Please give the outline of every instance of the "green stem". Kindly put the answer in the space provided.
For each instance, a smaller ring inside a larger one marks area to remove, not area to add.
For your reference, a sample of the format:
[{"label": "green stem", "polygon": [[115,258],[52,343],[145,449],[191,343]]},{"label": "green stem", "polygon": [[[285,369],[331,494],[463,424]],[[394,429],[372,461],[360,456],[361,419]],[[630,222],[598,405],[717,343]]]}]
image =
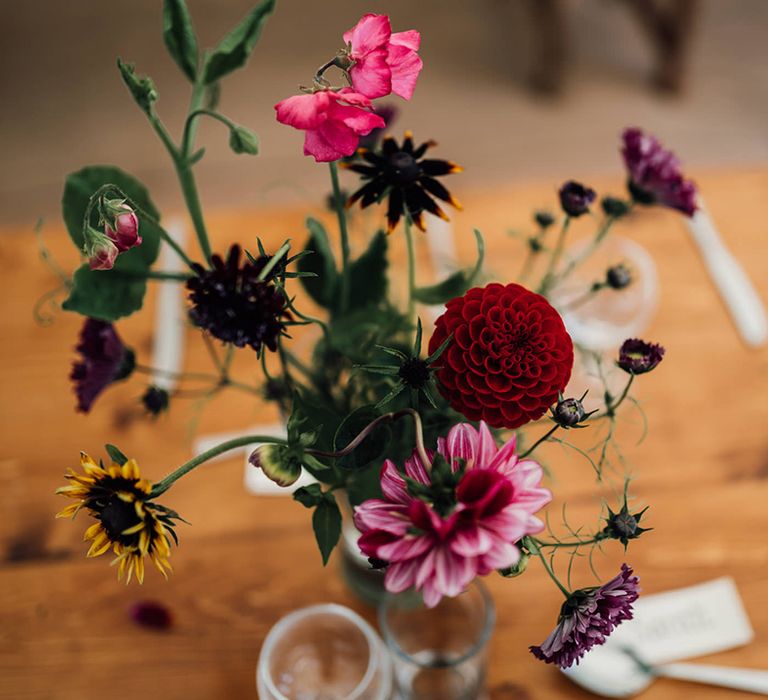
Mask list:
[{"label": "green stem", "polygon": [[252,435],[233,439],[222,443],[196,456],[183,464],[154,485],[150,497],[155,498],[169,489],[174,482],[207,461],[230,450],[256,443],[287,444],[286,440],[272,436]]},{"label": "green stem", "polygon": [[187,256],[185,252],[173,238],[163,229],[158,226],[161,238],[169,245],[185,264],[191,268],[193,264],[192,260]]},{"label": "green stem", "polygon": [[550,291],[554,284],[556,277],[556,268],[563,251],[566,235],[571,221],[571,217],[566,215],[563,222],[556,245],[552,252],[546,272],[543,278],[538,291],[540,294],[545,295]]},{"label": "green stem", "polygon": [[565,280],[571,273],[594,253],[608,234],[616,218],[608,216],[605,220],[586,249],[576,258],[570,261],[564,270],[559,281]]},{"label": "green stem", "polygon": [[538,547],[560,548],[578,547],[598,543],[610,537],[609,535],[602,533],[598,533],[591,538],[586,540],[578,540],[555,542],[548,542],[537,540],[536,541]]},{"label": "green stem", "polygon": [[287,240],[269,260],[265,266],[262,269],[257,277],[257,281],[264,281],[272,271],[278,263],[287,253],[290,249],[290,240]]},{"label": "green stem", "polygon": [[187,163],[183,153],[174,163],[184,199],[187,206],[203,255],[210,266],[212,258],[212,252],[205,224],[196,183],[191,167]]},{"label": "green stem", "polygon": [[149,270],[144,274],[139,274],[135,276],[144,277],[148,279],[181,281],[184,282],[190,279],[190,275],[186,273],[181,273]]},{"label": "green stem", "polygon": [[552,580],[562,592],[567,599],[571,594],[569,590],[560,582],[546,558],[538,545],[538,541],[531,537],[525,537],[523,541],[524,546],[532,553],[537,555],[540,559],[546,571]]},{"label": "green stem", "polygon": [[345,209],[342,200],[339,183],[337,163],[332,160],[329,165],[333,195],[339,226],[342,258],[340,301],[341,312],[343,313],[349,308],[350,296],[350,248]]},{"label": "green stem", "polygon": [[610,416],[614,416],[616,410],[623,402],[626,398],[636,375],[631,374],[629,379],[622,393],[616,401],[609,401],[606,406],[606,410],[605,415]]},{"label": "green stem", "polygon": [[412,225],[410,217],[407,213],[404,224],[405,240],[406,238],[408,261],[408,318],[412,321],[415,315],[415,301],[414,294],[416,286],[416,270],[414,242],[412,232]]},{"label": "green stem", "polygon": [[527,450],[520,456],[520,459],[524,459],[534,451],[540,444],[544,442],[557,430],[561,427],[559,424],[555,424],[549,431],[542,436]]}]

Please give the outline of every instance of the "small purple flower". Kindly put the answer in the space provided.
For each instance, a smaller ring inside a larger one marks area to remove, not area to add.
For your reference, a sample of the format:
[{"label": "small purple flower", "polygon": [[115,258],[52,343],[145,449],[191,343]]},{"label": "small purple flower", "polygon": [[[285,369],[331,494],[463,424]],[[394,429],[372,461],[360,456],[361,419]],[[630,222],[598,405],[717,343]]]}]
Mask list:
[{"label": "small purple flower", "polygon": [[556,628],[540,646],[531,646],[530,651],[540,660],[557,665],[561,668],[567,668],[578,662],[584,654],[594,646],[603,644],[614,628],[624,620],[632,619],[632,604],[638,597],[639,589],[638,585],[639,581],[629,566],[623,563],[620,573],[613,579],[602,586],[574,591],[563,604]]},{"label": "small purple flower", "polygon": [[588,212],[590,206],[597,196],[594,190],[582,184],[575,181],[567,181],[559,191],[559,196],[562,209],[569,217],[578,217]]},{"label": "small purple flower", "polygon": [[633,338],[624,341],[619,350],[619,358],[616,365],[628,373],[637,375],[649,372],[656,368],[663,358],[665,354],[665,348],[659,344],[649,343],[639,339]]},{"label": "small purple flower", "polygon": [[96,397],[113,382],[127,378],[131,373],[135,365],[134,352],[123,344],[112,324],[97,319],[87,318],[81,330],[80,341],[76,348],[83,358],[73,364],[70,378],[73,382],[78,401],[77,410],[84,413],[88,413]]},{"label": "small purple flower", "polygon": [[693,182],[684,178],[681,172],[679,162],[672,152],[664,148],[656,138],[637,128],[628,128],[623,133],[623,144],[622,153],[629,175],[629,189],[634,201],[643,204],[652,204],[657,203],[680,211],[688,216],[692,216],[696,209],[696,188]]},{"label": "small purple flower", "polygon": [[158,630],[166,630],[170,628],[173,622],[173,618],[171,612],[166,606],[161,603],[147,600],[137,602],[131,606],[129,613],[134,622],[141,626],[152,628]]}]

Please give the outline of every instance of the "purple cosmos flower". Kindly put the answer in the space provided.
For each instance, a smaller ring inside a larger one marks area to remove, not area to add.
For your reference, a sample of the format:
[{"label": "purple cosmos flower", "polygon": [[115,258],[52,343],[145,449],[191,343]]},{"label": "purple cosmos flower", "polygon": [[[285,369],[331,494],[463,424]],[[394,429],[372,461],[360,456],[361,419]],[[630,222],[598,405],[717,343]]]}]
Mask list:
[{"label": "purple cosmos flower", "polygon": [[80,341],[75,350],[82,355],[82,359],[74,363],[70,376],[74,383],[78,402],[77,411],[88,413],[94,401],[103,390],[113,382],[127,378],[133,370],[135,362],[134,352],[123,344],[112,324],[97,319],[87,318],[81,330]]},{"label": "purple cosmos flower", "polygon": [[696,209],[696,188],[693,182],[684,178],[681,172],[679,162],[672,152],[664,148],[657,139],[637,128],[628,128],[623,133],[623,145],[622,152],[629,175],[629,189],[634,201],[643,204],[659,203],[682,212],[688,216],[692,216]]},{"label": "purple cosmos flower", "polygon": [[588,212],[590,204],[596,199],[596,194],[594,190],[582,184],[575,181],[567,181],[559,191],[559,197],[562,208],[566,214],[572,217],[578,217]]},{"label": "purple cosmos flower", "polygon": [[649,343],[639,339],[633,338],[624,341],[619,350],[619,358],[617,362],[618,366],[625,371],[631,374],[642,374],[652,371],[662,360],[665,353],[664,347],[659,344]]},{"label": "purple cosmos flower", "polygon": [[541,646],[531,646],[530,651],[539,659],[565,669],[578,662],[581,657],[594,646],[605,643],[606,638],[618,624],[625,620],[632,619],[632,603],[637,599],[639,591],[638,580],[629,566],[623,563],[620,573],[613,579],[602,586],[574,591],[562,606],[557,626]]}]

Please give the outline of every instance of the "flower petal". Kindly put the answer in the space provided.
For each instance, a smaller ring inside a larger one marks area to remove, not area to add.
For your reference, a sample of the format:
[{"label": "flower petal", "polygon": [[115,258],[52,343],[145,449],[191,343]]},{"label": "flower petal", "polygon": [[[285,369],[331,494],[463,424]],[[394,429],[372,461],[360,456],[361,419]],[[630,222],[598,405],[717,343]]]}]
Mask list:
[{"label": "flower petal", "polygon": [[423,61],[415,50],[403,45],[390,44],[387,58],[391,72],[391,86],[392,92],[407,100],[411,99],[415,90],[418,77],[423,67]]},{"label": "flower petal", "polygon": [[278,121],[298,129],[310,130],[318,128],[327,117],[327,109],[331,101],[327,92],[322,91],[312,94],[296,95],[285,99],[276,104],[275,108]]},{"label": "flower petal", "polygon": [[358,60],[370,52],[387,45],[391,35],[391,24],[388,16],[370,13],[363,16],[353,28],[344,33],[343,38],[346,43],[351,44],[352,49],[351,54],[354,59]]}]

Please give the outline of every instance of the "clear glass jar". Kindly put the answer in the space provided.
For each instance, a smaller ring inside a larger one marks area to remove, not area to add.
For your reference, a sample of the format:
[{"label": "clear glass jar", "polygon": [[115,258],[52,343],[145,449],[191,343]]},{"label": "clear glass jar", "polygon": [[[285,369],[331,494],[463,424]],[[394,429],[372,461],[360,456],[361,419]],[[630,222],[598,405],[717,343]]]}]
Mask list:
[{"label": "clear glass jar", "polygon": [[260,653],[257,670],[257,687],[260,700],[390,700],[392,693],[391,661],[383,643],[371,626],[352,610],[337,604],[323,604],[297,610],[284,617],[270,630]]},{"label": "clear glass jar", "polygon": [[437,606],[431,609],[424,605],[420,595],[413,592],[386,596],[379,610],[379,621],[382,635],[392,658],[396,688],[402,700],[475,700],[485,697],[487,643],[491,636],[495,623],[495,608],[489,593],[480,580],[475,580],[465,592],[454,598],[443,598]]}]

